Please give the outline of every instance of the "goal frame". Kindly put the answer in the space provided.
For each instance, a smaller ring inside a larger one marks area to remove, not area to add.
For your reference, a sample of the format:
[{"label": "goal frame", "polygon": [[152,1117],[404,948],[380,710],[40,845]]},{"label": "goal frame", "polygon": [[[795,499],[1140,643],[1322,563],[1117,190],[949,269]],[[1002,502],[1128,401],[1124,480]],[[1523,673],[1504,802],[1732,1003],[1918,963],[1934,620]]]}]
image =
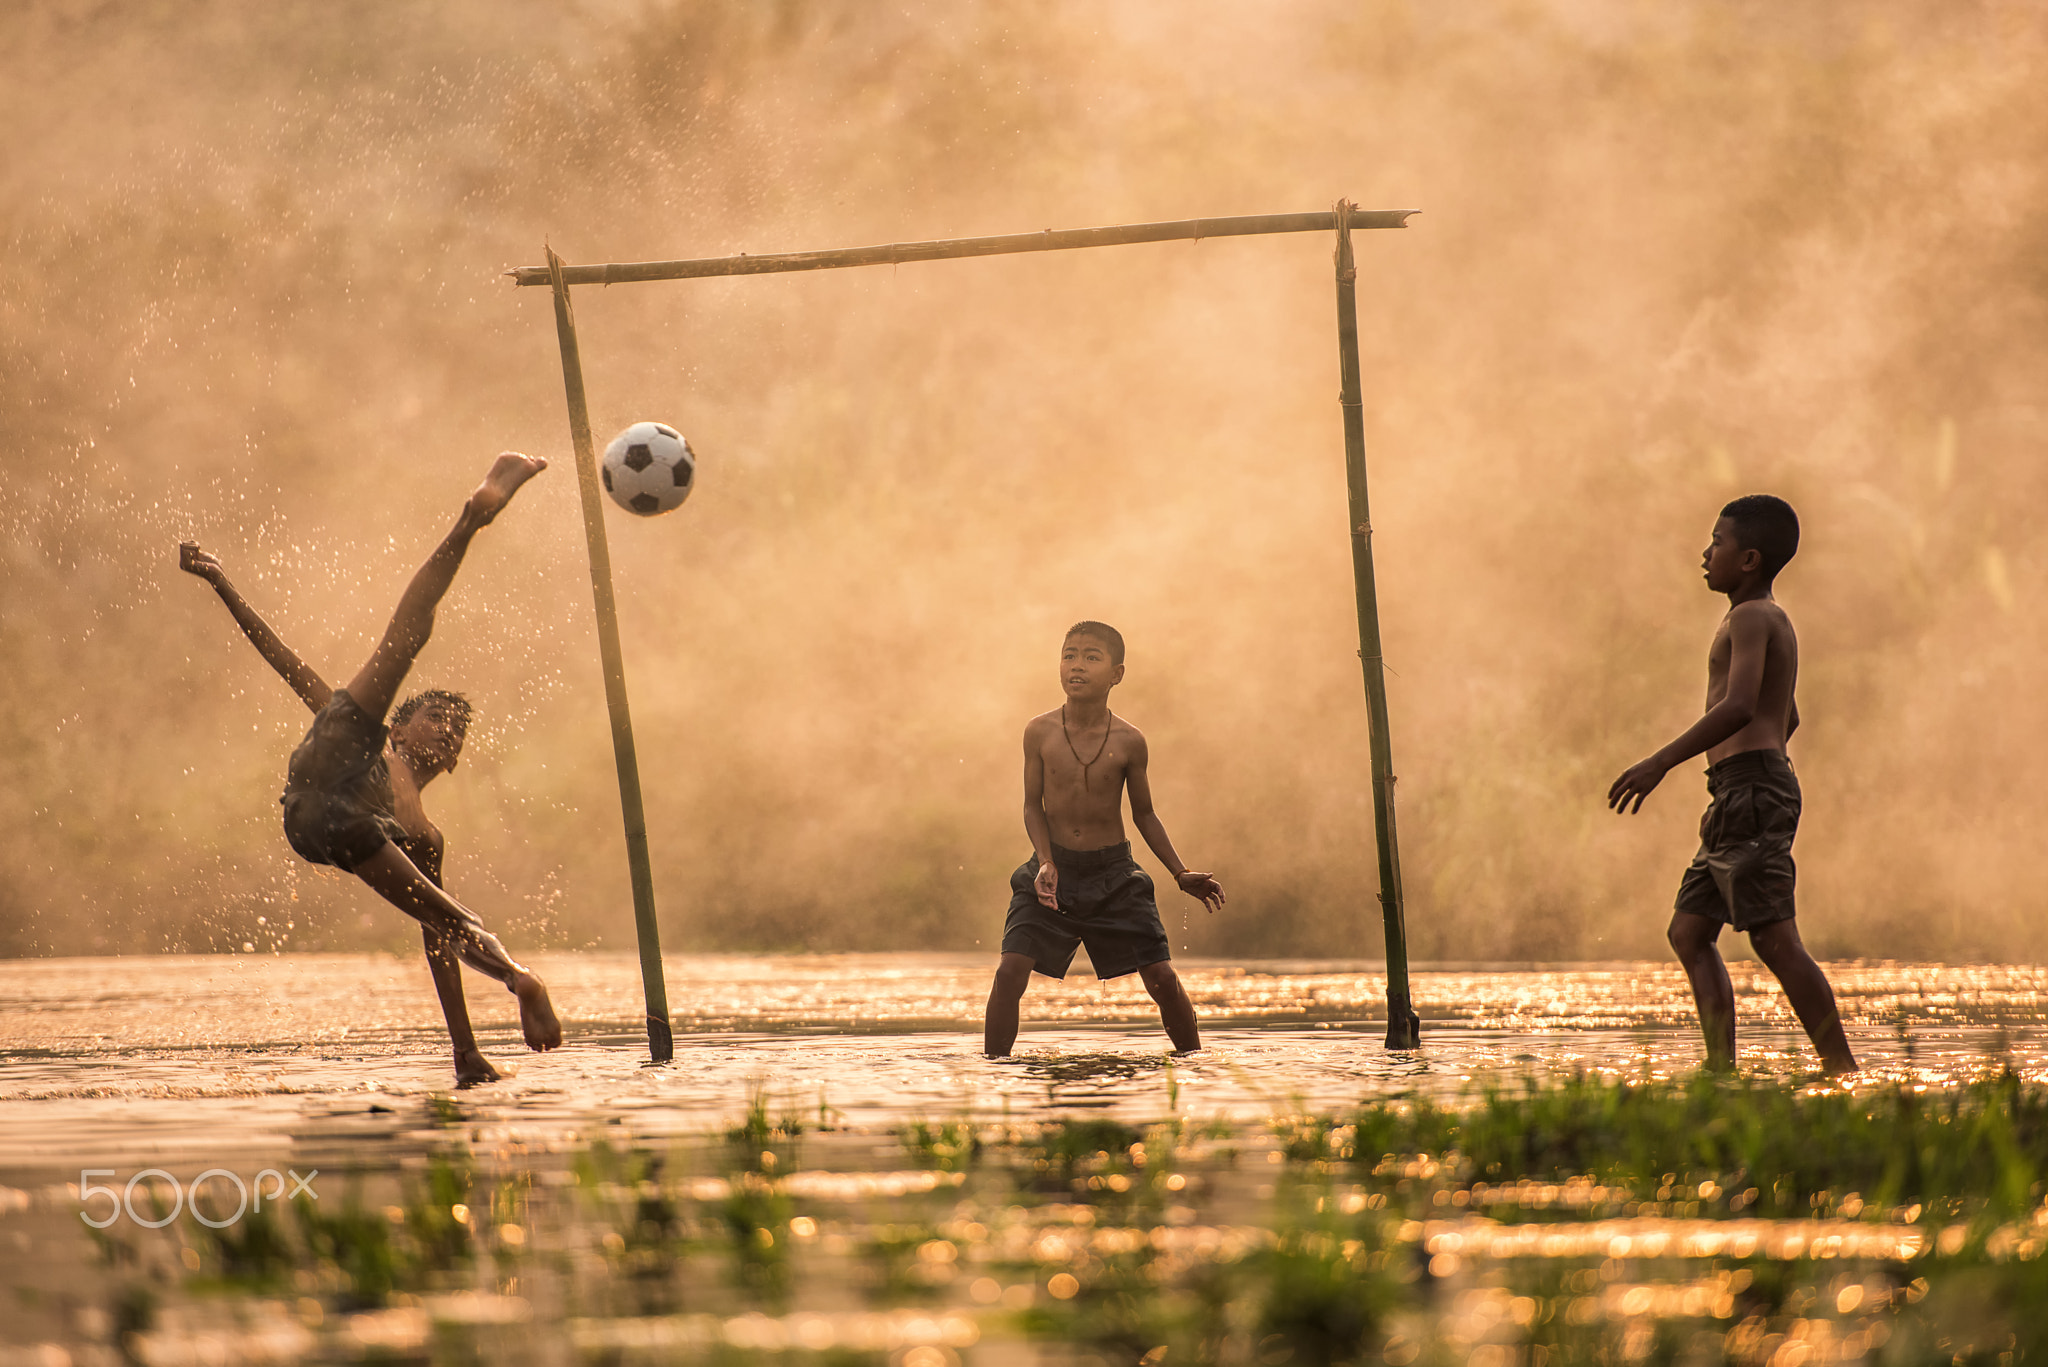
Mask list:
[{"label": "goal frame", "polygon": [[1389,1051],[1418,1048],[1421,1033],[1410,992],[1405,914],[1394,812],[1394,778],[1372,546],[1362,414],[1353,229],[1403,229],[1413,210],[1365,211],[1342,199],[1330,211],[1183,220],[774,254],[572,266],[546,246],[546,264],[507,272],[518,287],[548,287],[552,294],[593,589],[600,653],[617,769],[645,1001],[650,1056],[656,1063],[672,1060],[674,1047],[661,955],[644,806],[628,699],[599,480],[571,296],[571,287],[778,273],[1180,240],[1333,231],[1340,383],[1355,594],[1368,719],[1375,839],[1386,956]]}]

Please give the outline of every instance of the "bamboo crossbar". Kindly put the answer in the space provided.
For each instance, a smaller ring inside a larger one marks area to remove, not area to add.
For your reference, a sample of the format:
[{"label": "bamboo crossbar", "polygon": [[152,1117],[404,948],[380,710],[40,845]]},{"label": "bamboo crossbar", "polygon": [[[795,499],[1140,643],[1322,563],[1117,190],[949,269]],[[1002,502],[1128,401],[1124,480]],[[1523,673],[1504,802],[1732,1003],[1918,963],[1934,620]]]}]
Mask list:
[{"label": "bamboo crossbar", "polygon": [[[610,264],[564,265],[560,268],[564,284],[605,284],[789,272],[1092,247],[1233,236],[1332,231],[1337,225],[1335,211],[1225,217],[893,244],[809,252]],[[1354,229],[1401,229],[1414,211],[1364,211],[1352,209],[1348,225]],[[548,266],[518,267],[506,273],[520,286],[551,286],[553,279]]]}]

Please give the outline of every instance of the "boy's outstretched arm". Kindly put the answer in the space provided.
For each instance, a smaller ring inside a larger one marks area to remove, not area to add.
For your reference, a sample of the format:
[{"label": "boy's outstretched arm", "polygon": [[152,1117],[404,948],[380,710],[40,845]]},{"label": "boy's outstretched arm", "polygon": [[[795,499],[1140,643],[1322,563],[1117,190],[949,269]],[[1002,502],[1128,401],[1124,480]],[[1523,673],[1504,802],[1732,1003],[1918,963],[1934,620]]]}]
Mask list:
[{"label": "boy's outstretched arm", "polygon": [[291,650],[230,582],[216,558],[191,541],[180,544],[180,569],[208,582],[219,595],[240,628],[263,657],[314,713],[320,711],[332,697],[332,690],[315,671]]},{"label": "boy's outstretched arm", "polygon": [[1162,861],[1182,891],[1202,901],[1211,913],[1225,905],[1226,898],[1220,884],[1211,873],[1189,870],[1178,856],[1154,807],[1149,785],[1148,746],[1141,734],[1134,739],[1126,770],[1126,781],[1134,824],[1155,856]]},{"label": "boy's outstretched arm", "polygon": [[1749,603],[1731,609],[1729,620],[1731,654],[1724,696],[1684,733],[1651,756],[1634,764],[1612,783],[1608,796],[1610,808],[1621,814],[1639,811],[1643,801],[1672,767],[1706,751],[1742,730],[1754,717],[1761,692],[1770,627],[1762,611],[1745,611]]}]

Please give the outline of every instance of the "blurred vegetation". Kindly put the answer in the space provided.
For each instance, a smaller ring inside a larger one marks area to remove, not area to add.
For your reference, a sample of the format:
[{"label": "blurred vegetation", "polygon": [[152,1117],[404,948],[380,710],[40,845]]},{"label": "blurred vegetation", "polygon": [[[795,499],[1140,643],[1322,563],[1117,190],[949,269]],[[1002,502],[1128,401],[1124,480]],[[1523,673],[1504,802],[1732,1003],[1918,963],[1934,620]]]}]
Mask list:
[{"label": "blurred vegetation", "polygon": [[2048,1090],[2006,1074],[1929,1092],[1700,1077],[1652,1083],[1590,1077],[1478,1091],[1448,1107],[1401,1101],[1251,1124],[1127,1123],[1099,1117],[995,1125],[966,1116],[906,1126],[894,1142],[829,1130],[766,1165],[742,1127],[658,1143],[606,1135],[543,1149],[436,1134],[422,1162],[400,1155],[354,1174],[324,1214],[313,1201],[221,1230],[195,1219],[88,1232],[102,1275],[103,1333],[144,1361],[169,1357],[196,1325],[215,1335],[285,1295],[323,1361],[374,1356],[375,1310],[432,1323],[438,1360],[549,1361],[569,1343],[636,1361],[686,1342],[735,1362],[880,1359],[874,1322],[996,1355],[1023,1344],[1124,1364],[1769,1362],[1789,1343],[1813,1361],[2025,1363],[2048,1351],[2038,1304],[2048,1289]]},{"label": "blurred vegetation", "polygon": [[[1765,487],[1801,508],[1807,539],[1781,593],[1802,630],[1803,926],[1821,954],[2013,958],[2044,949],[2028,843],[2044,815],[2024,757],[2042,743],[2040,600],[2048,281],[2048,37],[2020,6],[1878,0],[1846,15],[1768,5],[1288,0],[1269,6],[774,3],[138,4],[53,0],[0,13],[0,104],[14,133],[0,175],[0,692],[0,953],[412,947],[414,932],[348,881],[292,859],[273,802],[305,718],[199,585],[174,573],[174,542],[198,537],[317,668],[341,678],[364,656],[403,581],[495,449],[534,449],[560,465],[476,550],[414,680],[466,689],[482,710],[464,766],[429,792],[455,887],[521,950],[629,942],[631,918],[548,301],[499,277],[551,243],[571,260],[630,260],[1360,203],[1425,213],[1361,244],[1367,419],[1414,949],[1424,957],[1652,956],[1703,795],[1683,771],[1626,824],[1599,803],[1609,778],[1687,722],[1716,608],[1691,566],[1720,502]],[[1232,889],[1225,916],[1163,908],[1177,950],[1235,955],[1349,953],[1378,944],[1324,242],[1285,238],[579,293],[578,312],[597,427],[661,416],[701,448],[703,481],[685,511],[611,530],[667,945],[675,949],[989,947],[1017,857],[1016,733],[1050,702],[1059,632],[1082,616],[1118,622],[1133,648],[1117,707],[1151,735],[1160,808],[1184,853]]]},{"label": "blurred vegetation", "polygon": [[[1394,1156],[1425,1153],[1447,1162],[1438,1182],[1446,1186],[1506,1181],[1553,1182],[1591,1173],[1609,1189],[1604,1203],[1638,1212],[1693,1215],[1734,1214],[1793,1217],[1822,1213],[1874,1220],[1923,1218],[1931,1224],[1971,1219],[1980,1238],[2000,1222],[2031,1217],[2048,1191],[2048,1092],[2010,1073],[1937,1090],[1906,1082],[1868,1090],[1801,1091],[1775,1081],[1726,1081],[1704,1074],[1682,1082],[1635,1084],[1592,1076],[1483,1091],[1472,1105],[1445,1109],[1423,1100],[1370,1106],[1359,1113],[1351,1132],[1324,1136],[1322,1147],[1290,1143],[1290,1158],[1343,1157],[1400,1179]],[[1496,1203],[1512,1211],[1521,1203],[1505,1198]]]}]

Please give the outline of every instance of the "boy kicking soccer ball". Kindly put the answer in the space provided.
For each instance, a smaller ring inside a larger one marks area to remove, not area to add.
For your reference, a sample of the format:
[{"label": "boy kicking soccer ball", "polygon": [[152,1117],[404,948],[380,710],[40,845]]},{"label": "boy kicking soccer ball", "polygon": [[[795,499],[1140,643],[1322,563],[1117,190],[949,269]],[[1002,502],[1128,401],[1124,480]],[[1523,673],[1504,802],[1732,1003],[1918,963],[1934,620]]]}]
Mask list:
[{"label": "boy kicking soccer ball", "polygon": [[1156,907],[1152,881],[1133,860],[1122,822],[1123,794],[1128,788],[1133,823],[1183,891],[1216,911],[1226,899],[1215,877],[1185,868],[1152,806],[1146,737],[1108,709],[1109,692],[1124,676],[1124,642],[1116,629],[1088,620],[1071,628],[1062,647],[1061,678],[1066,700],[1060,708],[1031,719],[1024,731],[1024,824],[1035,854],[1015,871],[1000,960],[985,1013],[985,1051],[992,1057],[1008,1056],[1018,1033],[1020,1001],[1033,971],[1063,979],[1078,946],[1085,944],[1098,978],[1109,979],[1136,971],[1161,1011],[1162,1021],[1177,1052],[1201,1047],[1192,1005],[1169,960],[1168,942]]},{"label": "boy kicking soccer ball", "polygon": [[503,509],[524,482],[546,468],[542,459],[509,452],[501,454],[464,505],[454,527],[408,585],[375,652],[343,689],[332,688],[285,644],[231,584],[217,560],[191,542],[180,545],[180,568],[211,583],[250,642],[315,714],[312,728],[291,757],[283,802],[284,830],[293,849],[310,862],[344,868],[422,925],[429,962],[453,1045],[458,1086],[468,1087],[501,1077],[476,1045],[463,996],[457,960],[504,984],[517,997],[525,1043],[536,1052],[559,1047],[563,1035],[543,982],[513,959],[473,913],[440,888],[441,835],[426,818],[419,791],[433,778],[456,767],[470,712],[461,698],[435,689],[401,705],[389,728],[384,722],[402,682],[430,634],[437,605],[448,590],[472,538]]}]

